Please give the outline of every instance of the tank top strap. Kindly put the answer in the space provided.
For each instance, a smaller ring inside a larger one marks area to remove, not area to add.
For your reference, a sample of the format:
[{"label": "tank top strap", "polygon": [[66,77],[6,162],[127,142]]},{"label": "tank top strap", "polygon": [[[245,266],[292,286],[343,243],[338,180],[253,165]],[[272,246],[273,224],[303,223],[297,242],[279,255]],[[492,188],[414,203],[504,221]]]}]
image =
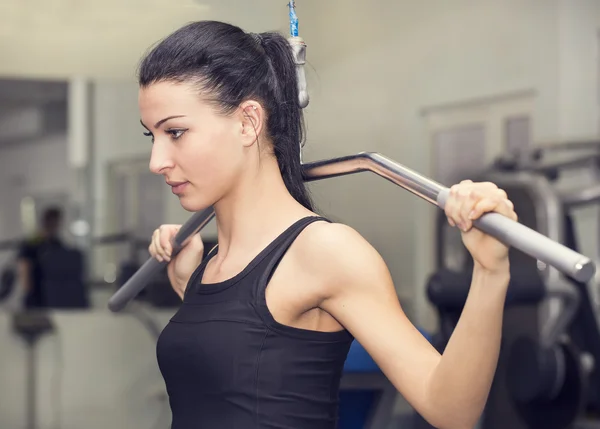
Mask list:
[{"label": "tank top strap", "polygon": [[259,298],[263,301],[264,299],[266,287],[279,263],[295,240],[304,229],[311,224],[317,221],[321,221],[332,222],[324,217],[316,216],[311,216],[300,219],[278,238],[275,248],[270,251],[268,256],[263,260],[261,274],[259,281]]},{"label": "tank top strap", "polygon": [[[211,285],[201,285],[201,280],[208,263],[216,254],[218,250],[218,244],[207,254],[191,276],[184,294],[184,303],[188,296],[204,290],[216,289],[217,290],[224,290],[227,285],[238,283],[241,278],[249,277],[260,278],[263,276],[256,274],[257,268],[262,275],[265,266],[267,266],[269,271],[274,271],[277,263],[283,256],[296,237],[303,231],[305,227],[314,222],[320,220],[329,221],[328,219],[318,216],[308,216],[298,220],[291,225],[255,257],[246,267],[243,271],[231,279],[226,281]],[[255,290],[254,295],[260,297],[261,292]]]},{"label": "tank top strap", "polygon": [[199,281],[201,280],[208,262],[216,253],[218,249],[218,243],[204,256],[202,260],[198,266],[191,275],[185,290],[183,300],[185,301],[186,296],[193,293],[197,289]]},{"label": "tank top strap", "polygon": [[269,309],[267,304],[266,293],[267,287],[277,267],[294,241],[306,227],[315,222],[320,221],[332,222],[330,220],[319,216],[312,216],[300,220],[282,236],[276,246],[262,262],[259,270],[260,274],[255,281],[254,291],[255,307],[264,323],[276,330],[282,333],[296,337],[312,340],[347,340],[349,336],[348,332],[344,330],[337,332],[318,332],[298,329],[282,325],[275,320]]}]

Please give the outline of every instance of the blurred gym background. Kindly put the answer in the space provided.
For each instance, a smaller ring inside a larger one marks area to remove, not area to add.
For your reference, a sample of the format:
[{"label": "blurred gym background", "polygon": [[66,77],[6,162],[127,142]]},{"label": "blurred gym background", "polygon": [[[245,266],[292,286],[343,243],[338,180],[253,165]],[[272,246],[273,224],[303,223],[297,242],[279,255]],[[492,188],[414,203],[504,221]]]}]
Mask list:
[{"label": "blurred gym background", "polygon": [[[158,40],[190,20],[217,19],[233,23],[249,31],[288,30],[286,0],[104,0],[0,0],[0,321],[0,427],[4,429],[167,429],[171,420],[167,398],[155,357],[156,337],[179,305],[162,276],[126,311],[116,315],[106,310],[107,299],[146,259],[150,233],[161,223],[183,223],[189,217],[161,179],[148,171],[150,143],[142,134],[137,105],[136,67],[143,53]],[[600,148],[600,3],[596,0],[413,1],[401,0],[296,0],[301,35],[307,43],[307,77],[311,101],[306,111],[308,137],[304,152],[305,162],[366,151],[379,152],[448,186],[465,178],[492,178],[508,190],[524,223],[599,260]],[[503,351],[497,376],[480,429],[600,427],[600,377],[596,372],[600,357],[598,281],[583,285],[563,278],[551,269],[514,252],[514,294],[507,305]],[[469,264],[456,233],[445,226],[436,208],[375,175],[365,173],[310,184],[321,213],[355,228],[377,248],[391,269],[401,304],[413,321],[441,351],[464,299]],[[359,428],[407,429],[427,427],[386,380],[358,344],[348,359],[341,398],[340,429]],[[35,239],[42,215],[53,206],[64,213],[60,235],[72,251],[53,266],[56,279],[46,285],[53,300],[38,318],[23,317],[16,259],[26,241]],[[213,224],[201,233],[208,243],[217,239]]]}]

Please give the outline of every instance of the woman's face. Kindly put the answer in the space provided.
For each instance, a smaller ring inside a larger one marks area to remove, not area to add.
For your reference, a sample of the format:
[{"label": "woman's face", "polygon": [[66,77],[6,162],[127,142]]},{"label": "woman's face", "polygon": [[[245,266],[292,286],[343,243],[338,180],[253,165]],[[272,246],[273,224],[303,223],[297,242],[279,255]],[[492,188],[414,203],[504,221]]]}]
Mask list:
[{"label": "woman's face", "polygon": [[184,83],[161,82],[139,89],[139,106],[142,124],[153,141],[150,169],[153,173],[163,175],[167,183],[178,197],[183,208],[189,211],[198,211],[216,203],[234,187],[246,160],[246,139],[243,123],[236,114],[226,116],[218,113],[213,106],[203,101],[194,87]]}]

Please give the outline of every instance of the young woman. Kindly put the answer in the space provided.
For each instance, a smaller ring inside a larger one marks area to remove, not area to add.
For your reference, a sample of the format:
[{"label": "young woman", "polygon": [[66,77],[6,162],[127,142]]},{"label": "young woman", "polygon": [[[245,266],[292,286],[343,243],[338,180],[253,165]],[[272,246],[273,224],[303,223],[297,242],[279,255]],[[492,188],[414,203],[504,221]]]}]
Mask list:
[{"label": "young woman", "polygon": [[498,360],[503,307],[509,279],[508,249],[494,238],[472,228],[472,220],[492,210],[516,220],[512,204],[495,184],[464,182],[453,187],[446,211],[449,222],[463,230],[463,240],[474,260],[473,281],[464,312],[442,357],[404,315],[386,265],[375,249],[354,230],[342,224],[333,223],[315,213],[301,176],[302,111],[299,107],[295,64],[286,38],[274,33],[249,34],[234,26],[218,22],[196,22],[179,29],[151,50],[141,63],[139,102],[142,123],[153,142],[150,169],[164,178],[187,211],[199,211],[211,205],[215,207],[219,245],[202,261],[202,240],[196,235],[176,258],[172,258],[170,242],[180,225],[162,225],[153,235],[150,251],[156,259],[169,261],[168,272],[173,288],[184,302],[162,334],[156,350],[168,392],[173,416],[173,429],[247,429],[252,428],[331,429],[336,427],[339,382],[348,349],[354,338],[361,343],[398,390],[426,420],[438,428],[463,429],[472,428],[483,410]]}]

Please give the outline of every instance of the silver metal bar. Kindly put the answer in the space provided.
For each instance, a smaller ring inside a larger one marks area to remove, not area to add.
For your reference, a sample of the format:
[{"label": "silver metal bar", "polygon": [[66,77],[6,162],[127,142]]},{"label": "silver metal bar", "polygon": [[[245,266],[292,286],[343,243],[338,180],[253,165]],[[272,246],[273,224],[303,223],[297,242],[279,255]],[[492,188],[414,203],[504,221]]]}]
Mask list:
[{"label": "silver metal bar", "polygon": [[[418,196],[443,209],[449,195],[449,189],[438,183],[378,153],[362,152],[354,155],[304,164],[305,181],[314,181],[366,171],[370,171],[400,186]],[[504,243],[516,248],[574,278],[583,282],[589,281],[595,273],[595,266],[590,259],[543,235],[521,224],[496,213],[488,213],[473,223],[474,227],[495,237]],[[112,311],[119,311],[142,290],[154,274],[166,264],[150,258],[142,267],[110,300],[109,307]],[[176,237],[173,254],[176,255],[185,240],[191,235],[199,231],[214,215],[213,209],[209,208],[193,216],[182,228]]]},{"label": "silver metal bar", "polygon": [[[586,282],[592,278],[595,272],[595,265],[590,259],[547,237],[521,224],[496,213],[488,213],[473,223],[474,227],[495,237],[507,245],[518,249],[542,262],[552,266],[579,281]],[[393,182],[443,209],[449,194],[449,189],[422,175],[377,153],[362,152],[356,155],[313,163],[305,165],[305,169],[307,177],[322,178],[331,177],[363,171],[371,171]]]},{"label": "silver metal bar", "polygon": [[365,171],[371,171],[422,198],[436,205],[439,194],[446,187],[378,153],[362,152],[354,155],[308,163],[303,166],[306,181],[320,180]]},{"label": "silver metal bar", "polygon": [[[154,258],[149,258],[140,268],[109,300],[108,306],[111,311],[116,312],[121,310],[142,291],[155,275],[161,271],[166,265],[165,261],[161,262]],[[172,255],[175,256],[184,247],[187,242],[188,238],[202,230],[212,219],[215,215],[214,211],[211,207],[199,212],[195,213],[182,227],[174,238]]]}]

